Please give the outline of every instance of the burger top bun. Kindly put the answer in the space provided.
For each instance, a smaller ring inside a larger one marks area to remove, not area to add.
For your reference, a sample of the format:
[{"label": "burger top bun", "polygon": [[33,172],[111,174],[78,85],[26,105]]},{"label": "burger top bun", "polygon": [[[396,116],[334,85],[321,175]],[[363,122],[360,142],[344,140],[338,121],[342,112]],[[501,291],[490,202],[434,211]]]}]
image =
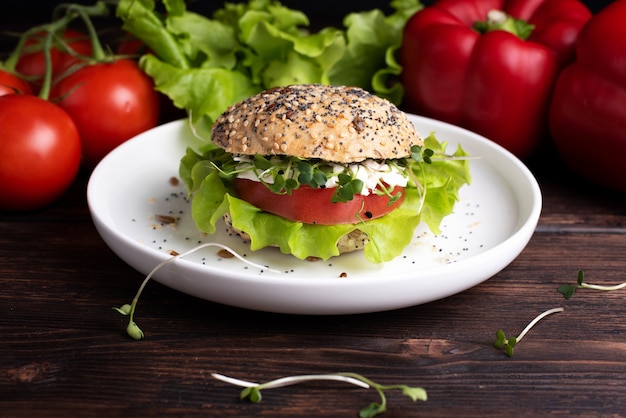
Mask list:
[{"label": "burger top bun", "polygon": [[349,163],[362,161],[368,158],[379,159],[391,159],[409,157],[411,146],[424,144],[413,125],[399,109],[388,101],[357,87],[333,86],[314,84],[308,84],[274,88],[260,93],[231,106],[215,122],[212,129],[212,141],[227,151],[235,154],[286,155],[307,158],[317,158],[332,162]]}]

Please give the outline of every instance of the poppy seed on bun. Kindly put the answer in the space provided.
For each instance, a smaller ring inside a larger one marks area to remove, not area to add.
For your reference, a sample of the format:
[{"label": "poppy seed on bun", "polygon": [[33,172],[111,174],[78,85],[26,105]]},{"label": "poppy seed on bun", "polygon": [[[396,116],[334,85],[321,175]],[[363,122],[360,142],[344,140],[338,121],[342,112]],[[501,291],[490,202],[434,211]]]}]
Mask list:
[{"label": "poppy seed on bun", "polygon": [[422,140],[405,114],[389,101],[374,95],[358,87],[334,86],[315,84],[307,84],[273,88],[260,93],[231,106],[215,121],[212,130],[212,141],[228,152],[235,154],[283,155],[320,159],[331,162],[346,163],[359,162],[368,159],[395,159],[409,156],[413,145],[424,145]]}]

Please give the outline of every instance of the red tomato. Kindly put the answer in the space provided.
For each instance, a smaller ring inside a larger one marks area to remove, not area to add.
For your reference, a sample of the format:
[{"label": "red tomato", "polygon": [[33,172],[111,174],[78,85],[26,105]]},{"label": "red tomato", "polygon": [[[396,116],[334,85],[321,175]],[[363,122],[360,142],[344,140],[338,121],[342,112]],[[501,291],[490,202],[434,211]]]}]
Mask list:
[{"label": "red tomato", "polygon": [[367,196],[357,195],[350,201],[343,203],[333,203],[331,199],[334,192],[333,188],[314,189],[305,185],[293,190],[290,195],[279,195],[272,192],[262,183],[246,179],[235,179],[233,183],[237,196],[264,211],[272,213],[291,220],[311,224],[329,225],[350,224],[377,218],[387,214],[400,205],[404,199],[404,189],[399,186],[395,187],[392,194],[402,193],[401,198],[389,206],[389,198],[385,195],[371,194]]},{"label": "red tomato", "polygon": [[[37,79],[31,83],[39,89],[46,70],[45,59],[43,52],[41,51],[44,33],[28,40],[25,45],[29,51],[33,48],[34,52],[28,52],[21,55],[16,66],[16,71],[23,75]],[[68,48],[70,48],[77,54],[84,56],[91,56],[92,52],[92,46],[89,37],[81,32],[72,29],[68,29],[63,32],[62,38]],[[53,78],[61,74],[75,64],[80,62],[79,58],[67,52],[61,52],[64,50],[57,45],[52,47],[50,51],[51,56],[52,74]]]},{"label": "red tomato", "polygon": [[122,59],[109,63],[100,63],[84,67],[59,80],[52,88],[50,97],[53,101],[58,99],[58,104],[72,117],[79,131],[82,143],[84,162],[88,167],[92,167],[114,148],[134,136],[156,126],[159,116],[159,96],[154,87],[152,79],[144,73],[134,61]]},{"label": "red tomato", "polygon": [[67,190],[76,177],[80,164],[81,152],[78,132],[69,115],[56,105],[32,95],[12,94],[0,97],[0,209],[17,210],[30,210],[40,208],[53,202]]},{"label": "red tomato", "polygon": [[9,72],[0,69],[0,96],[8,94],[20,93],[27,94],[32,94],[32,90],[28,82],[20,78]]}]

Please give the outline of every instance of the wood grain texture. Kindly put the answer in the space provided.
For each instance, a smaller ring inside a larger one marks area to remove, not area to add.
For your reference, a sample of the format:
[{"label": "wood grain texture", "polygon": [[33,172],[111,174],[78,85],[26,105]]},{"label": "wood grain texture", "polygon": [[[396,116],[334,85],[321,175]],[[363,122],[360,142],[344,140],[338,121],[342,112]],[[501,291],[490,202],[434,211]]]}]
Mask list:
[{"label": "wood grain texture", "polygon": [[[584,181],[559,163],[551,149],[527,163],[540,181],[544,199],[542,216],[533,238],[520,256],[499,274],[472,289],[439,301],[395,311],[350,316],[296,316],[256,312],[207,302],[172,290],[155,282],[149,284],[141,299],[136,319],[146,334],[145,341],[131,341],[125,334],[126,319],[111,309],[131,300],[144,277],[121,261],[102,241],[91,222],[85,196],[88,175],[84,172],[68,193],[53,206],[32,213],[0,213],[0,416],[4,418],[157,416],[164,417],[356,417],[360,408],[379,399],[375,392],[335,382],[316,382],[263,392],[263,401],[255,405],[238,399],[239,389],[210,377],[215,372],[253,381],[265,381],[288,375],[352,371],[384,384],[399,383],[426,388],[429,401],[414,403],[397,392],[389,392],[387,417],[473,417],[532,416],[620,417],[626,415],[626,291],[606,292],[583,290],[567,301],[555,290],[562,283],[575,283],[578,269],[584,269],[590,282],[613,284],[626,280],[626,197]],[[30,2],[15,2],[2,16],[5,29],[22,29],[47,19],[55,1],[43,8],[27,6]],[[509,336],[517,335],[540,311],[560,306],[566,310],[543,319],[522,341],[511,359],[491,345],[499,328]],[[341,21],[347,2],[336,10],[318,9],[317,18]],[[0,49],[6,50],[16,39],[0,34]],[[596,11],[603,2],[585,1]],[[359,3],[365,10],[373,2]]]},{"label": "wood grain texture", "polygon": [[[389,393],[388,417],[499,416],[506,412],[516,416],[574,415],[579,416],[620,416],[626,409],[626,333],[624,292],[580,291],[569,301],[555,290],[562,283],[575,283],[578,268],[584,269],[590,282],[616,283],[626,279],[626,200],[609,191],[587,187],[563,170],[557,174],[533,165],[546,199],[537,231],[522,254],[502,272],[480,285],[444,300],[390,312],[344,316],[295,316],[255,312],[207,302],[152,283],[145,289],[136,318],[148,338],[136,343],[125,336],[125,320],[110,308],[130,301],[143,277],[118,259],[100,239],[90,220],[84,195],[87,179],[84,174],[67,196],[50,208],[35,213],[0,213],[0,408],[6,417],[55,416],[255,416],[292,417],[356,416],[360,408],[378,399],[376,393],[335,382],[316,382],[263,392],[264,400],[256,405],[238,399],[239,389],[211,378],[212,371],[258,382],[288,375],[345,371],[357,372],[381,383],[402,383],[426,388],[430,399],[414,404],[398,392]],[[508,336],[516,335],[538,313],[561,305],[565,311],[545,318],[524,338],[511,358],[492,347],[496,330],[503,329]]]}]

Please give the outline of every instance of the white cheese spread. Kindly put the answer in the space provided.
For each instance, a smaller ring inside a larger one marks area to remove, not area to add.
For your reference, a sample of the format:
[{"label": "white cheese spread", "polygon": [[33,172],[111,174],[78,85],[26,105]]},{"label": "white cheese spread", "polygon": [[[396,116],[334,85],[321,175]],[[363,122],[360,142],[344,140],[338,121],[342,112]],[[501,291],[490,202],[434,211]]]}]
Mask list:
[{"label": "white cheese spread", "polygon": [[[398,186],[405,187],[409,181],[404,168],[393,164],[381,163],[375,160],[368,159],[358,163],[345,164],[328,163],[333,169],[333,175],[329,176],[324,187],[329,188],[337,187],[338,182],[338,175],[345,172],[349,172],[353,178],[361,180],[364,185],[359,194],[364,195],[368,195],[374,191],[381,182],[392,187]],[[237,168],[241,170],[237,177],[254,181],[262,181],[269,184],[273,184],[274,178],[270,172],[257,169],[248,169],[252,164],[250,156],[234,156],[234,160],[242,163]]]}]

